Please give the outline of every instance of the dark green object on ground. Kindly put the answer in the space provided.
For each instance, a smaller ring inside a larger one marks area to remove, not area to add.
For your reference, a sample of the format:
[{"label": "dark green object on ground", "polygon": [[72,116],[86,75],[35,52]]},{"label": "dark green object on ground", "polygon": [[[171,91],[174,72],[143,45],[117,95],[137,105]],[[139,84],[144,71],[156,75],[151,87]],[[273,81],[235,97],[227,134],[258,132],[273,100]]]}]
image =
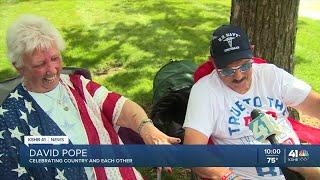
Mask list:
[{"label": "dark green object on ground", "polygon": [[183,60],[181,61],[172,61],[162,67],[157,73],[154,79],[153,86],[153,106],[151,114],[151,118],[154,122],[155,126],[168,135],[181,138],[183,141],[184,131],[182,127],[184,120],[189,96],[192,85],[194,84],[193,79],[193,74],[197,67],[196,64],[189,60]]}]

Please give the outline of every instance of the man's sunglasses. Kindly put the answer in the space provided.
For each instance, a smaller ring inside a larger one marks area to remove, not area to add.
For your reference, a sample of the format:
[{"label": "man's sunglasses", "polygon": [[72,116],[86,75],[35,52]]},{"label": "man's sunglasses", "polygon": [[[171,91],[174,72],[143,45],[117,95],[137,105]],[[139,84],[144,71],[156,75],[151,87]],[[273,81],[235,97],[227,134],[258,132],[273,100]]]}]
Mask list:
[{"label": "man's sunglasses", "polygon": [[249,70],[252,66],[252,62],[254,61],[251,60],[247,62],[246,63],[236,67],[226,68],[221,69],[217,69],[218,72],[223,76],[230,76],[235,75],[233,74],[237,71],[235,70],[238,70],[239,68],[240,72],[245,72]]}]

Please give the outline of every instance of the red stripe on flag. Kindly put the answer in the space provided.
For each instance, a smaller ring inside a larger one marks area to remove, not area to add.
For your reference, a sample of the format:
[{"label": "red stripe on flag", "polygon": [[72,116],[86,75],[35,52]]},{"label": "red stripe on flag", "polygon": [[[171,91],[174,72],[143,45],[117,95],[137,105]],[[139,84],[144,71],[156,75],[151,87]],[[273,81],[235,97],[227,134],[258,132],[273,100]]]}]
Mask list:
[{"label": "red stripe on flag", "polygon": [[112,124],[113,111],[114,113],[115,106],[118,100],[120,99],[121,95],[120,95],[116,93],[112,92],[113,93],[109,93],[104,102],[103,101],[102,111],[107,118],[107,119],[112,121],[110,121]]},{"label": "red stripe on flag", "polygon": [[103,123],[104,126],[108,133],[112,144],[119,144],[119,137],[114,128],[113,127],[113,126],[110,120],[102,113],[101,116]]},{"label": "red stripe on flag", "polygon": [[[92,122],[84,102],[84,97],[85,97],[83,93],[82,84],[80,77],[81,76],[70,76],[70,79],[76,89],[74,89],[70,88],[71,91],[77,103],[79,110],[81,119],[84,125],[84,127],[86,131],[87,137],[88,135],[89,144],[100,144],[98,133]],[[104,169],[105,168],[101,168],[95,167],[94,168],[97,178],[97,180],[103,180],[107,179],[106,173]]]},{"label": "red stripe on flag", "polygon": [[119,170],[121,174],[122,178],[122,179],[135,180],[137,179],[134,172],[132,167],[119,167]]},{"label": "red stripe on flag", "polygon": [[[120,98],[122,96],[116,93],[109,93],[106,99],[103,104],[102,114],[102,118],[104,126],[108,132],[111,140],[112,144],[119,144],[119,137],[113,127],[112,120],[113,113],[117,102]],[[121,175],[123,179],[127,179],[134,180],[136,179],[135,172],[134,174],[133,168],[129,167],[119,167],[119,170]]]},{"label": "red stripe on flag", "polygon": [[[98,134],[91,120],[85,105],[84,101],[80,101],[85,98],[82,87],[82,82],[79,75],[79,77],[75,77],[71,79],[74,85],[77,89],[77,91],[70,88],[76,100],[79,107],[80,115],[87,133],[88,134],[89,144],[100,144],[99,137],[98,139]],[[113,127],[112,120],[113,112],[115,108],[117,101],[120,99],[121,95],[114,93],[109,93],[106,99],[103,104],[103,107],[101,117],[105,128],[108,132],[112,144],[119,144],[119,138],[116,132]],[[123,179],[130,179],[135,180],[136,176],[132,167],[119,167],[120,173]],[[99,167],[94,168],[98,180],[103,179],[107,179],[106,175],[105,168]],[[93,97],[95,91],[101,86],[91,81],[86,85],[86,88]]]},{"label": "red stripe on flag", "polygon": [[86,88],[92,97],[94,96],[94,94],[99,87],[100,87],[102,86],[92,81],[88,81],[90,82],[86,85]]},{"label": "red stripe on flag", "polygon": [[116,104],[119,99],[122,96],[116,93],[109,93],[103,103],[101,116],[104,126],[108,132],[111,140],[112,145],[113,144],[119,144],[118,134],[115,131],[113,125],[112,119]]},{"label": "red stripe on flag", "polygon": [[[106,171],[105,173],[105,168],[103,167],[94,167],[94,169],[96,174],[97,180],[107,180]],[[90,179],[89,177],[88,179]]]}]

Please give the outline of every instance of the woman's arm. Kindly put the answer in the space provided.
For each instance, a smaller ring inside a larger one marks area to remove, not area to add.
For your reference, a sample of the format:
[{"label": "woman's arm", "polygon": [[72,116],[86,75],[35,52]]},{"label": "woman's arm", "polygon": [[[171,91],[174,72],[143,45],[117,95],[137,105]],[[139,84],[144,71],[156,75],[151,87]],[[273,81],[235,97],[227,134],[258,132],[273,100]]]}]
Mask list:
[{"label": "woman's arm", "polygon": [[181,140],[178,138],[168,136],[156,128],[148,117],[145,111],[136,103],[130,100],[126,100],[123,106],[119,117],[117,121],[116,120],[116,125],[123,127],[129,128],[138,133],[142,138],[146,144],[175,144],[180,143]]}]

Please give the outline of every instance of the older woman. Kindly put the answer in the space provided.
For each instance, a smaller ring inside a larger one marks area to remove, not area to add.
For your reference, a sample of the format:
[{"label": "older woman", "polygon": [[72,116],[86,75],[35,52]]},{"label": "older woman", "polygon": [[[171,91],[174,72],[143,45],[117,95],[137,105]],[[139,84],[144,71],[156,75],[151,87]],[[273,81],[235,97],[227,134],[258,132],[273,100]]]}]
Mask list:
[{"label": "older woman", "polygon": [[132,167],[113,167],[99,168],[95,167],[77,168],[27,168],[21,167],[18,160],[17,149],[18,145],[23,143],[23,137],[27,135],[50,135],[55,136],[66,135],[73,144],[122,144],[116,130],[119,126],[130,128],[139,134],[146,144],[166,144],[179,143],[180,139],[167,136],[156,128],[143,109],[136,103],[116,93],[110,91],[104,87],[79,75],[61,75],[62,61],[61,52],[64,48],[64,42],[58,30],[43,18],[35,16],[22,16],[8,28],[7,40],[8,56],[10,61],[23,78],[23,82],[10,93],[0,108],[0,164],[1,172],[0,177],[29,179],[27,178],[44,179],[48,178],[86,179],[141,179],[141,175]]}]

